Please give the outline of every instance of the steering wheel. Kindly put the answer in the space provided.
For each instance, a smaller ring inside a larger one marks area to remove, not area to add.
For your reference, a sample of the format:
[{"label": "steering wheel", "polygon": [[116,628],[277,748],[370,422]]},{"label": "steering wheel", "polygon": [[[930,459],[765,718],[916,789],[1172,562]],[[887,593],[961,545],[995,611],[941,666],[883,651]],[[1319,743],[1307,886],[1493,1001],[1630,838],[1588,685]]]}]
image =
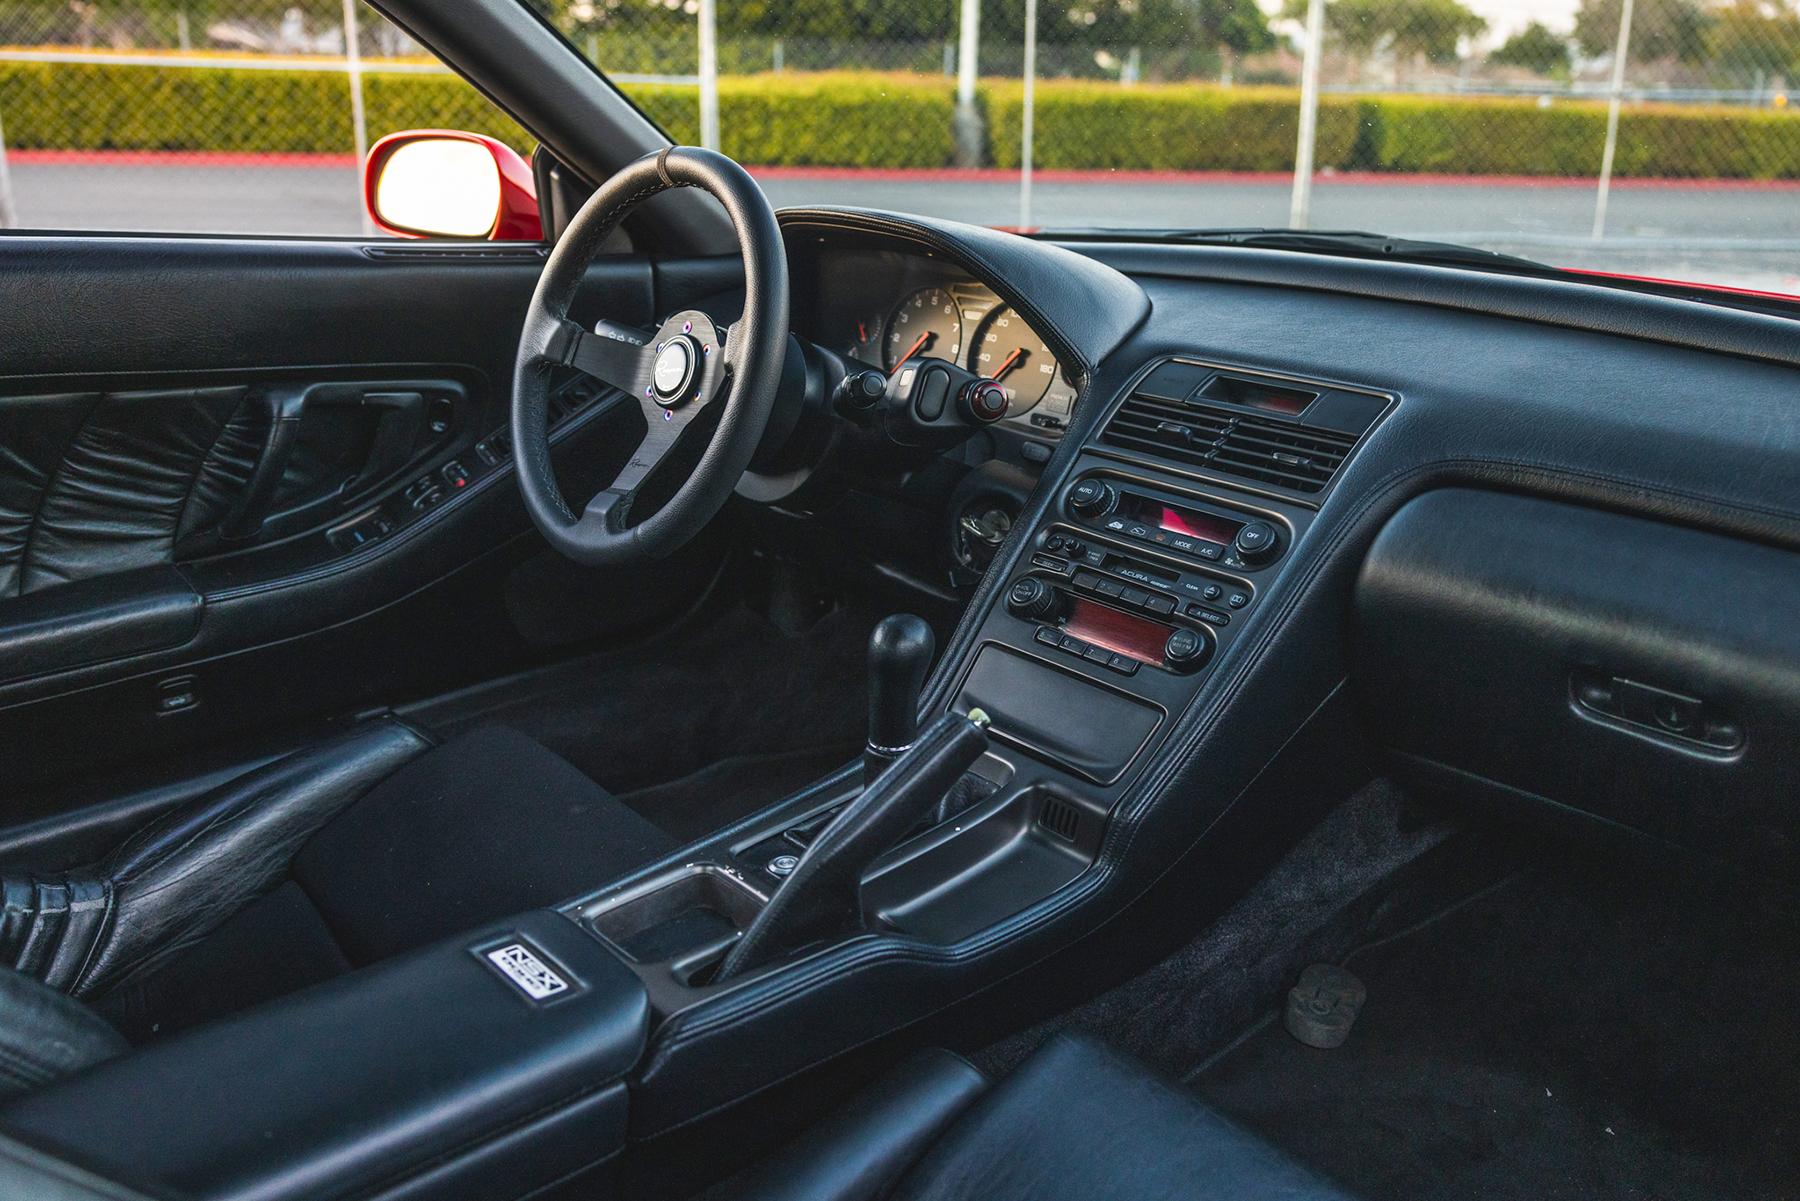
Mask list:
[{"label": "steering wheel", "polygon": [[[587,201],[554,248],[529,304],[515,366],[512,418],[513,455],[529,516],[554,548],[588,566],[624,564],[668,555],[698,533],[726,502],[759,446],[776,397],[789,333],[789,285],[785,249],[773,211],[758,186],[741,167],[718,152],[675,146],[640,158],[613,175]],[[735,226],[744,264],[746,291],[741,319],[723,331],[706,314],[691,310],[670,315],[647,340],[636,330],[602,321],[592,333],[567,319],[568,308],[597,249],[622,218],[637,205],[668,188],[698,187],[720,200]],[[638,402],[649,429],[610,485],[596,494],[579,516],[569,508],[555,480],[549,453],[547,415],[552,368],[568,365],[623,391]],[[632,504],[655,471],[691,439],[705,436],[709,423],[694,420],[716,403],[725,404],[710,442],[687,478],[659,510],[632,525]]]}]

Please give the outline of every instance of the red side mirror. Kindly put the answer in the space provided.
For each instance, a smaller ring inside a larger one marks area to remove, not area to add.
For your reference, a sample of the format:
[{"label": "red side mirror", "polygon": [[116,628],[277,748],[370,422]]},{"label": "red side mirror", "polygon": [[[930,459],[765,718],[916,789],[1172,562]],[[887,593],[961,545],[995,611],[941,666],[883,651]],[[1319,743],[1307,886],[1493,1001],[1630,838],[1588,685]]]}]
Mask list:
[{"label": "red side mirror", "polygon": [[413,130],[387,135],[371,148],[364,167],[364,200],[371,217],[382,231],[405,237],[455,237],[537,241],[542,237],[533,173],[525,159],[503,143],[483,135],[447,130]]}]

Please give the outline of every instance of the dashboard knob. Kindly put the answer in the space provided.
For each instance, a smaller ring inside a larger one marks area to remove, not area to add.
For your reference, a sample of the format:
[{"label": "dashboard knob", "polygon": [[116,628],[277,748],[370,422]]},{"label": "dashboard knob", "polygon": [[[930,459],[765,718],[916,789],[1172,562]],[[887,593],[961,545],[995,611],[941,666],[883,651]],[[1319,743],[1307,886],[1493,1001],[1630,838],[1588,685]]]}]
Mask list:
[{"label": "dashboard knob", "polygon": [[1274,557],[1279,545],[1277,532],[1271,524],[1263,521],[1253,521],[1243,526],[1238,532],[1233,542],[1233,547],[1242,561],[1248,565],[1256,565],[1270,561]]},{"label": "dashboard knob", "polygon": [[960,396],[965,418],[975,424],[988,424],[998,420],[1005,415],[1009,402],[1005,389],[999,384],[989,379],[978,379],[964,386]]},{"label": "dashboard knob", "polygon": [[1038,577],[1026,575],[1014,583],[1008,590],[1006,601],[1009,611],[1022,619],[1037,620],[1050,616],[1058,605],[1054,590]]},{"label": "dashboard knob", "polygon": [[1196,630],[1188,628],[1178,628],[1170,634],[1165,644],[1164,657],[1166,663],[1177,670],[1188,671],[1202,666],[1210,656],[1212,645],[1208,637]]},{"label": "dashboard knob", "polygon": [[884,396],[887,386],[887,377],[879,371],[866,370],[853,373],[845,377],[837,388],[837,398],[849,407],[861,410],[873,407]]},{"label": "dashboard knob", "polygon": [[1117,502],[1117,491],[1110,485],[1099,479],[1089,478],[1078,482],[1070,491],[1067,498],[1068,507],[1078,515],[1085,517],[1099,517],[1110,511]]}]

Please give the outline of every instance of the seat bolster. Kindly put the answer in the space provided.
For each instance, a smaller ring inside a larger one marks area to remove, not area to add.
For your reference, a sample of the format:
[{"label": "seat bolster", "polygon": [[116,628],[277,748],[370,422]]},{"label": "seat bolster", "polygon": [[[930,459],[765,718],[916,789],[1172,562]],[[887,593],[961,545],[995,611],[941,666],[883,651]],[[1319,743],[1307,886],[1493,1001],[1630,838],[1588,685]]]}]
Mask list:
[{"label": "seat bolster", "polygon": [[971,1109],[906,1176],[892,1196],[899,1201],[1351,1201],[1346,1194],[1208,1108],[1188,1090],[1119,1055],[1089,1035],[1059,1033]]},{"label": "seat bolster", "polygon": [[708,1200],[757,1201],[870,1201],[885,1196],[894,1183],[989,1086],[985,1077],[965,1060],[943,1049],[928,1049],[911,1057],[854,1095],[844,1107],[777,1152],[709,1193]]},{"label": "seat bolster", "polygon": [[300,847],[317,831],[372,788],[432,745],[425,737],[397,720],[386,717],[371,721],[249,773],[180,808],[132,837],[101,865],[98,874],[112,885],[112,916],[72,990],[76,996],[92,996],[157,967],[210,932],[285,879]]},{"label": "seat bolster", "polygon": [[97,1014],[39,981],[0,966],[0,1096],[28,1091],[76,1071],[128,1052],[128,1042]]}]

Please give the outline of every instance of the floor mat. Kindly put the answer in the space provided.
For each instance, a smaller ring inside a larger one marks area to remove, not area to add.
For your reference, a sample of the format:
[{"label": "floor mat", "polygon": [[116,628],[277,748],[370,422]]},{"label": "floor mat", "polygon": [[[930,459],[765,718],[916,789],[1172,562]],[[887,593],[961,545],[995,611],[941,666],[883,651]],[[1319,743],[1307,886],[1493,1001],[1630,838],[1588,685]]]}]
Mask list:
[{"label": "floor mat", "polygon": [[1785,905],[1772,908],[1727,886],[1638,872],[1559,852],[1435,919],[1348,956],[1348,966],[1368,984],[1369,998],[1344,1047],[1321,1051],[1301,1045],[1277,1021],[1261,1026],[1194,1076],[1191,1083],[1206,1100],[1369,1199],[1800,1197],[1800,928]]},{"label": "floor mat", "polygon": [[1008,1074],[1058,1030],[1071,1027],[1087,1031],[1179,1078],[1256,1019],[1312,958],[1338,956],[1355,946],[1367,915],[1356,911],[1356,902],[1446,841],[1456,830],[1453,822],[1408,819],[1406,795],[1386,780],[1376,780],[1339,806],[1223,917],[1186,946],[1142,974],[1080,1006],[982,1050],[973,1058],[978,1067],[996,1077]]}]

